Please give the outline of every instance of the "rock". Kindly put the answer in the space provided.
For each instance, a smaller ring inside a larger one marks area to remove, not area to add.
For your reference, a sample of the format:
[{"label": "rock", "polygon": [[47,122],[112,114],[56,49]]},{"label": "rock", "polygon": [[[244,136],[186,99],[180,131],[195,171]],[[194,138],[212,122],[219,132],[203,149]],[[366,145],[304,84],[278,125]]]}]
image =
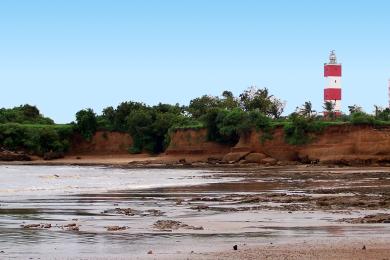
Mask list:
[{"label": "rock", "polygon": [[107,231],[120,231],[125,230],[128,228],[125,226],[108,226],[106,227]]},{"label": "rock", "polygon": [[214,157],[208,157],[207,159],[207,163],[212,164],[216,164],[221,162],[222,158]]},{"label": "rock", "polygon": [[65,228],[69,231],[79,231],[79,226],[75,223],[69,223],[71,224],[64,225],[63,228]]},{"label": "rock", "polygon": [[140,211],[129,208],[116,208],[115,211],[117,214],[123,214],[128,216],[132,216],[140,214]]},{"label": "rock", "polygon": [[31,157],[30,157],[24,153],[19,153],[8,151],[3,149],[1,150],[0,151],[0,161],[31,161]]},{"label": "rock", "polygon": [[234,250],[237,250],[238,248],[237,244],[236,246],[235,244],[233,247]]},{"label": "rock", "polygon": [[270,165],[276,165],[277,161],[276,159],[269,157],[267,158],[261,160],[261,161],[263,164]]},{"label": "rock", "polygon": [[183,164],[185,164],[187,162],[185,158],[182,158],[178,160],[178,163]]},{"label": "rock", "polygon": [[181,228],[186,229],[199,230],[203,230],[203,227],[199,226],[200,227],[192,226],[188,225],[183,223],[179,221],[169,220],[158,220],[158,221],[154,223],[153,227],[160,230],[161,231],[169,231],[176,230]]},{"label": "rock", "polygon": [[64,157],[64,153],[60,152],[51,152],[53,151],[44,153],[43,158],[45,160],[50,160],[59,159]]},{"label": "rock", "polygon": [[30,224],[26,225],[22,225],[22,227],[26,229],[35,228],[40,228],[41,226],[41,224]]},{"label": "rock", "polygon": [[245,157],[245,161],[249,163],[261,163],[263,159],[267,158],[267,156],[265,154],[261,153],[251,153],[246,156]]},{"label": "rock", "polygon": [[209,206],[205,205],[200,205],[192,207],[190,209],[195,210],[202,211],[200,210],[205,210],[209,208]]},{"label": "rock", "polygon": [[165,214],[161,211],[156,209],[150,209],[145,211],[147,212],[143,214],[145,215],[148,216],[162,216]]},{"label": "rock", "polygon": [[363,244],[362,250],[366,250],[366,246],[364,245]]},{"label": "rock", "polygon": [[250,153],[248,152],[232,152],[225,155],[222,160],[223,162],[234,163],[239,161],[245,157]]},{"label": "rock", "polygon": [[149,254],[153,254],[153,252],[154,251],[150,250],[146,253]]},{"label": "rock", "polygon": [[26,229],[37,228],[41,228],[41,229],[43,228],[48,229],[52,227],[52,225],[47,223],[45,224],[34,224],[22,225],[20,226]]},{"label": "rock", "polygon": [[40,226],[43,228],[44,228],[48,229],[52,227],[52,225],[50,224],[44,224]]}]

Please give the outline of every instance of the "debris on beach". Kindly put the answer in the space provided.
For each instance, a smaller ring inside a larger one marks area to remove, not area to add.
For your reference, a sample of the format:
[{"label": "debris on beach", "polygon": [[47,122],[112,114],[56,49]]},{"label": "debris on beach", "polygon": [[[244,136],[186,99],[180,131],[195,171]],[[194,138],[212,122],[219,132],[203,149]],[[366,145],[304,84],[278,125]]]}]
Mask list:
[{"label": "debris on beach", "polygon": [[205,229],[201,226],[198,226],[198,227],[185,224],[179,221],[169,220],[158,220],[158,221],[154,223],[153,227],[161,231],[168,231],[177,230],[182,228],[182,229],[201,230]]}]

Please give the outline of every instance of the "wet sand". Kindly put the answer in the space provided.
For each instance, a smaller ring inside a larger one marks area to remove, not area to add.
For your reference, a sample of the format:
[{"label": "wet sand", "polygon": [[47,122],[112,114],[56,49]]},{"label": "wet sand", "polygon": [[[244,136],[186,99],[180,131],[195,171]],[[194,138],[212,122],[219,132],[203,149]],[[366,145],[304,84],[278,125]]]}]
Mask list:
[{"label": "wet sand", "polygon": [[[12,176],[21,176],[30,170],[32,176],[22,176],[27,179],[37,178],[31,193],[19,192],[12,194],[0,193],[0,257],[35,258],[43,259],[57,257],[92,259],[100,258],[127,259],[331,259],[337,258],[350,259],[380,259],[389,258],[390,244],[390,226],[385,215],[368,224],[366,215],[390,214],[390,168],[313,167],[301,166],[190,170],[166,169],[120,169],[103,167],[13,166],[1,166],[1,173],[12,181]],[[58,187],[59,193],[39,190],[36,183]],[[18,187],[21,191],[32,185]],[[234,245],[238,245],[238,250],[233,250]],[[110,187],[106,191],[101,187]]]}]

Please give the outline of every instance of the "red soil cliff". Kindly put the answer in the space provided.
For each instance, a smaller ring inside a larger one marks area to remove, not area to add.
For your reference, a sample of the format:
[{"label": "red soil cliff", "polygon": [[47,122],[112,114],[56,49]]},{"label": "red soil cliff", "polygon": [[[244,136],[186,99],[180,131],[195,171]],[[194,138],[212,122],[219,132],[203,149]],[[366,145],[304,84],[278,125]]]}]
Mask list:
[{"label": "red soil cliff", "polygon": [[95,155],[118,154],[128,154],[128,150],[131,146],[133,141],[129,134],[117,132],[113,132],[97,131],[91,140],[92,141],[86,141],[83,137],[79,135],[74,135],[69,153],[69,154],[78,155],[84,154],[85,155]]},{"label": "red soil cliff", "polygon": [[282,128],[275,129],[272,140],[261,141],[261,133],[253,131],[251,134],[241,137],[239,143],[231,150],[236,151],[242,151],[247,150],[253,152],[260,152],[279,160],[299,160],[308,162],[313,161],[332,163],[360,163],[385,162],[390,161],[390,127],[383,127],[377,128],[369,126],[338,125],[340,126],[328,126],[322,133],[314,135],[311,143],[304,145],[290,145],[285,142]]},{"label": "red soil cliff", "polygon": [[166,151],[166,155],[194,154],[225,154],[229,152],[231,148],[230,146],[207,141],[207,129],[180,129],[173,132],[170,137],[171,139],[170,144]]}]

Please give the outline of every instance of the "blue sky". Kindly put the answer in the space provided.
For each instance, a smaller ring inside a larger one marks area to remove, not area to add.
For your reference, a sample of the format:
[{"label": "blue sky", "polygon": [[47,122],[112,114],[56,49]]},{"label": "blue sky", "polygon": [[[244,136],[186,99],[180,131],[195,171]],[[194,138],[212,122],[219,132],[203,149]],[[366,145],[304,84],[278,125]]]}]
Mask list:
[{"label": "blue sky", "polygon": [[231,90],[236,96],[249,86],[267,87],[276,96],[287,101],[286,114],[309,99],[317,110],[321,110],[325,81],[323,77],[323,63],[327,61],[330,49],[336,50],[339,62],[343,63],[343,110],[347,112],[347,105],[359,104],[368,112],[372,112],[374,104],[385,106],[388,102],[387,81],[390,76],[390,28],[390,1],[294,1],[282,0],[264,1],[194,0],[169,1],[71,0],[43,1],[1,0],[0,8],[0,107],[10,107],[26,103],[37,105],[42,113],[60,123],[73,121],[75,112],[89,106],[99,113],[106,106],[115,106],[125,100],[142,101],[151,105],[161,102],[187,104],[191,99],[205,94],[218,95],[224,90]]}]

